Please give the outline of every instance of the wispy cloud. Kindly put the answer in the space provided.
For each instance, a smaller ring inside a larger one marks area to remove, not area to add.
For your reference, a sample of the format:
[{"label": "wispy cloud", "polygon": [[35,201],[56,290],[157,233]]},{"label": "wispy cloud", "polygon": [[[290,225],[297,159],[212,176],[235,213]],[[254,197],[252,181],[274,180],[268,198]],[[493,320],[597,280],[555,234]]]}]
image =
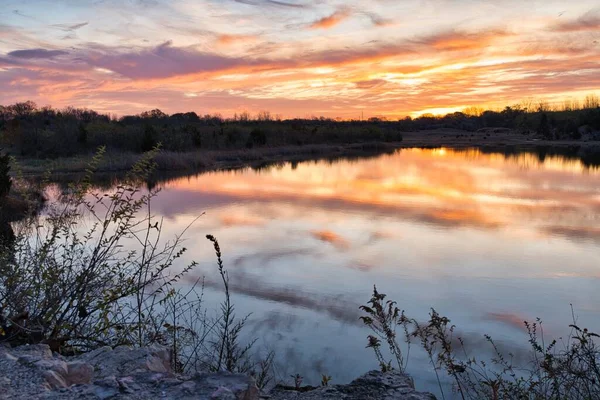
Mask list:
[{"label": "wispy cloud", "polygon": [[24,18],[30,19],[34,19],[33,17],[29,15],[18,9],[14,9],[16,10],[13,10],[13,14]]},{"label": "wispy cloud", "polygon": [[364,12],[363,14],[368,17],[372,24],[378,27],[380,27],[389,26],[394,24],[394,20],[387,18],[385,18],[375,13],[369,12]]},{"label": "wispy cloud", "polygon": [[224,46],[235,44],[239,44],[241,43],[246,44],[254,42],[258,40],[258,36],[254,35],[232,34],[221,34],[217,36],[217,44],[222,45],[226,45]]},{"label": "wispy cloud", "polygon": [[387,81],[383,79],[374,79],[370,80],[366,80],[355,82],[356,87],[360,89],[370,89],[379,87],[384,85],[388,82]]},{"label": "wispy cloud", "polygon": [[487,319],[488,319],[502,323],[516,329],[521,330],[526,330],[525,323],[524,323],[527,319],[522,316],[512,313],[497,313],[491,312],[486,315]]},{"label": "wispy cloud", "polygon": [[88,22],[81,22],[83,23],[69,24],[59,24],[51,25],[56,28],[57,28],[66,32],[69,32],[77,30],[88,25],[90,23]]},{"label": "wispy cloud", "polygon": [[298,8],[300,9],[308,7],[306,4],[300,3],[295,3],[283,1],[275,0],[234,0],[235,2],[245,4],[257,6],[265,5],[270,6],[275,6],[293,8]]},{"label": "wispy cloud", "polygon": [[238,267],[246,265],[258,265],[265,266],[275,261],[284,259],[288,260],[292,257],[302,256],[307,257],[312,256],[314,257],[318,255],[313,249],[305,248],[298,249],[263,251],[252,254],[243,255],[235,258],[232,264],[234,267]]},{"label": "wispy cloud", "polygon": [[311,234],[313,237],[321,241],[332,244],[335,247],[342,250],[350,248],[350,242],[340,235],[332,231],[328,230],[320,230],[318,231],[312,231]]},{"label": "wispy cloud", "polygon": [[197,50],[173,47],[170,40],[156,47],[141,49],[137,51],[119,51],[119,49],[99,49],[89,52],[83,59],[91,65],[107,69],[133,79],[156,79],[202,72],[226,70],[238,66],[246,64],[255,64],[259,61],[253,63],[240,58],[227,57],[212,53],[196,51]]},{"label": "wispy cloud", "polygon": [[419,40],[417,42],[430,46],[439,51],[454,51],[480,49],[491,45],[493,42],[505,37],[510,36],[510,33],[502,30],[492,29],[473,32],[467,32],[456,30],[441,32]]},{"label": "wispy cloud", "polygon": [[329,29],[339,24],[351,16],[350,10],[347,8],[340,8],[332,14],[319,19],[313,22],[309,26],[309,28],[314,29]]},{"label": "wispy cloud", "polygon": [[574,20],[559,23],[555,24],[550,28],[552,31],[563,32],[597,31],[600,31],[600,10],[597,9],[589,11],[589,12]]},{"label": "wispy cloud", "polygon": [[597,242],[600,242],[600,228],[591,227],[587,226],[576,227],[570,226],[549,226],[543,229],[543,231],[551,235],[556,235],[563,236],[577,242],[584,240],[589,240]]},{"label": "wispy cloud", "polygon": [[[234,272],[230,272],[230,286],[231,290],[237,293],[258,299],[280,303],[295,307],[305,308],[316,312],[326,314],[338,321],[350,324],[361,325],[362,323],[359,319],[360,315],[358,305],[351,300],[342,296],[324,295],[317,295],[313,293],[306,292],[300,288],[292,287],[271,286],[260,278],[239,271]],[[208,276],[204,282],[207,287],[222,289],[222,283],[218,279],[213,280]],[[193,281],[198,278],[189,277],[187,278]]]},{"label": "wispy cloud", "polygon": [[29,49],[25,50],[16,50],[8,53],[7,55],[11,57],[21,58],[26,59],[48,59],[68,54],[67,52],[60,50],[35,49],[34,49]]}]

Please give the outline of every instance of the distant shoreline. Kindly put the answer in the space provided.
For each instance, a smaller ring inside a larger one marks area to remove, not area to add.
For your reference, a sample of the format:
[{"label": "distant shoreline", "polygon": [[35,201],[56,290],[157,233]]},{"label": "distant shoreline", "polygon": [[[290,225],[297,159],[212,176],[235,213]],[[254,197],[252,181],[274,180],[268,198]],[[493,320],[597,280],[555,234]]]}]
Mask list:
[{"label": "distant shoreline", "polygon": [[[486,153],[502,153],[507,155],[530,152],[544,156],[558,155],[581,160],[587,166],[600,166],[600,141],[583,141],[569,140],[553,141],[541,139],[534,134],[526,134],[502,129],[495,132],[493,130],[473,132],[447,129],[410,132],[403,132],[403,140],[399,142],[381,142],[377,141],[345,144],[329,144],[263,147],[240,150],[197,150],[185,152],[161,151],[156,158],[158,172],[171,172],[196,173],[245,168],[259,168],[272,164],[287,162],[300,162],[326,159],[370,157],[393,152],[399,149],[412,148],[445,148],[457,150],[476,149]],[[75,174],[83,172],[94,154],[48,159],[17,157],[18,166],[25,177],[37,176],[50,171],[52,175]],[[97,169],[98,173],[119,173],[127,171],[140,157],[139,153],[108,150]]]}]

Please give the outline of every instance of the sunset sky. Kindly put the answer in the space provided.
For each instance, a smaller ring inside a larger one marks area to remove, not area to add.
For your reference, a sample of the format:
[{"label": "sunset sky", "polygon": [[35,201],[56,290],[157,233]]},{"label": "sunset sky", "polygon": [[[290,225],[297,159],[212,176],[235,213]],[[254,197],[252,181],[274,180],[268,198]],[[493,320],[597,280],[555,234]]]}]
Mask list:
[{"label": "sunset sky", "polygon": [[540,0],[363,0],[2,0],[0,15],[0,105],[31,99],[40,105],[86,107],[122,115],[160,107],[164,112],[195,111],[201,114],[218,112],[227,117],[246,110],[252,113],[264,110],[287,117],[329,116],[345,118],[378,116],[397,117],[427,112],[440,113],[451,112],[468,106],[499,107],[529,99],[557,102],[570,97],[581,98],[600,89],[600,7],[595,0],[564,1]]}]

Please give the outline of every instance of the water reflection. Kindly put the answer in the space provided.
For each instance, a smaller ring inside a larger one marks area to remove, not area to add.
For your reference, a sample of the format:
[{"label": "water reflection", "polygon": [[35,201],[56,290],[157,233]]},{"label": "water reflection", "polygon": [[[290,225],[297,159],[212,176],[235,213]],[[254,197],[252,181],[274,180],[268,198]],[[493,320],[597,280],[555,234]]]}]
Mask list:
[{"label": "water reflection", "polygon": [[[598,283],[600,262],[600,173],[577,160],[554,156],[485,154],[478,151],[464,151],[411,149],[370,159],[332,162],[322,161],[205,174],[163,182],[164,189],[151,205],[154,212],[169,219],[167,234],[176,234],[201,212],[207,213],[188,233],[189,258],[201,261],[197,274],[205,274],[209,300],[219,294],[210,290],[218,285],[211,247],[202,239],[207,232],[216,235],[221,242],[237,299],[238,313],[252,312],[252,333],[261,337],[267,346],[276,347],[283,366],[282,378],[296,372],[316,384],[322,372],[333,376],[336,382],[347,381],[377,364],[364,347],[367,331],[357,323],[359,305],[369,299],[373,283],[398,302],[411,316],[425,319],[430,306],[449,316],[474,350],[484,349],[483,333],[492,333],[502,348],[514,351],[527,342],[520,322],[540,316],[545,320],[547,335],[562,334],[570,320],[571,302],[585,325],[600,329]],[[410,369],[420,383],[434,391],[436,386],[426,361],[416,356]]]},{"label": "water reflection", "polygon": [[[524,226],[529,234],[554,236],[559,235],[579,240],[585,238],[598,240],[600,232],[595,226],[593,218],[600,210],[600,193],[597,170],[590,170],[579,161],[548,156],[542,163],[537,155],[523,154],[509,158],[497,154],[485,155],[476,150],[459,152],[442,149],[432,150],[413,149],[358,162],[316,163],[303,163],[294,168],[287,163],[258,173],[251,170],[203,174],[195,178],[177,179],[166,184],[167,192],[161,196],[165,207],[160,210],[168,216],[214,208],[220,209],[227,204],[245,202],[261,202],[261,212],[253,214],[247,209],[228,210],[218,215],[221,225],[234,226],[264,225],[268,220],[286,217],[302,206],[336,212],[387,216],[416,223],[444,227],[464,227],[490,229]],[[335,232],[319,229],[311,236],[338,245],[345,240]]]}]

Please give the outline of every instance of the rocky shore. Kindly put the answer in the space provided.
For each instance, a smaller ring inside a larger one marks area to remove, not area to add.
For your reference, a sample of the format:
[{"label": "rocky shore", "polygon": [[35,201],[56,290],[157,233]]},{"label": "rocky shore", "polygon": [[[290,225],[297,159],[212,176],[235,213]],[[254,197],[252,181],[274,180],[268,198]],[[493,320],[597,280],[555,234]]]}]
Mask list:
[{"label": "rocky shore", "polygon": [[404,400],[427,400],[436,399],[432,394],[416,392],[412,379],[407,375],[394,371],[386,373],[372,371],[346,385],[334,385],[301,392],[278,387],[269,393],[261,393],[251,377],[242,374],[218,373],[187,375],[176,374],[172,372],[169,351],[161,347],[136,348],[122,347],[114,348],[104,347],[79,356],[66,357],[53,353],[47,345],[31,345],[12,348],[0,347],[0,399],[174,399],[190,399],[251,400],[265,399],[278,400],[306,400],[329,399],[364,400],[369,399]]}]

